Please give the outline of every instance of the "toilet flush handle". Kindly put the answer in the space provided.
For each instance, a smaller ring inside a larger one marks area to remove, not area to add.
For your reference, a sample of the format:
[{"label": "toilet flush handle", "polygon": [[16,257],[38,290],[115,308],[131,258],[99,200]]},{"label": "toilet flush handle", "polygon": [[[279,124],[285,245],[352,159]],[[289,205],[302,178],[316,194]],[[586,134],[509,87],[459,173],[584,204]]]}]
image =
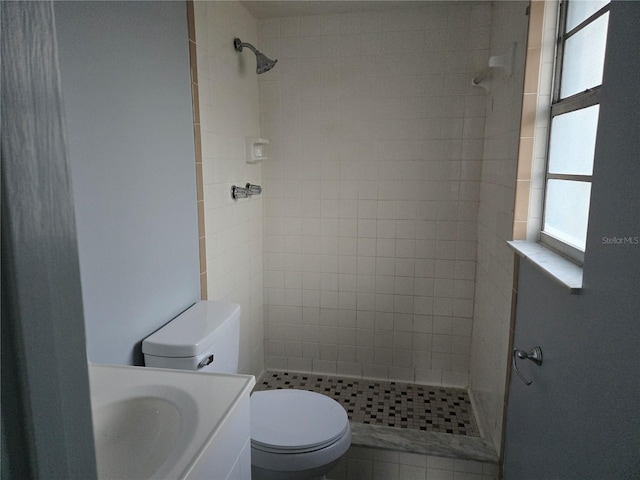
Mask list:
[{"label": "toilet flush handle", "polygon": [[199,363],[197,367],[199,369],[204,367],[210,364],[214,361],[214,355],[212,354],[202,359]]}]

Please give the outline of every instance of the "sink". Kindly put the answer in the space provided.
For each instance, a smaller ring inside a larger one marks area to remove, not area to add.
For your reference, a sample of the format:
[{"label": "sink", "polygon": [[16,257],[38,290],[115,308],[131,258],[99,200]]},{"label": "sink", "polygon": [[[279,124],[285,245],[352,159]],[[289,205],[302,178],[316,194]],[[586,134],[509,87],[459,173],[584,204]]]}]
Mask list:
[{"label": "sink", "polygon": [[[94,414],[95,443],[97,455],[98,472],[100,476],[115,478],[130,474],[138,478],[151,476],[160,466],[176,444],[181,424],[180,412],[176,406],[169,402],[159,398],[147,397],[140,397],[132,399],[117,401],[96,410]],[[136,460],[130,465],[122,459]],[[135,457],[128,454],[135,450]]]},{"label": "sink", "polygon": [[[161,472],[164,465],[178,460],[185,452],[197,427],[198,409],[196,402],[186,390],[169,385],[158,384],[158,379],[146,379],[145,370],[135,369],[136,382],[122,381],[108,388],[102,388],[100,394],[93,395],[94,385],[92,381],[92,413],[98,478],[111,479],[139,479],[154,478],[155,474]],[[123,371],[118,370],[120,374],[132,374],[127,368]],[[169,381],[174,376],[168,375],[164,381]]]},{"label": "sink", "polygon": [[190,473],[196,466],[240,395],[249,391],[255,382],[253,377],[196,373],[195,372],[143,367],[110,366],[89,364],[89,369],[94,437],[98,479],[177,479],[188,478]]},{"label": "sink", "polygon": [[181,414],[183,407],[161,397],[153,396],[140,396],[138,397],[116,400],[97,408],[93,412],[94,433],[98,474],[99,478],[149,478],[156,472],[175,448],[180,446],[179,438],[187,433],[184,428],[185,423]]}]

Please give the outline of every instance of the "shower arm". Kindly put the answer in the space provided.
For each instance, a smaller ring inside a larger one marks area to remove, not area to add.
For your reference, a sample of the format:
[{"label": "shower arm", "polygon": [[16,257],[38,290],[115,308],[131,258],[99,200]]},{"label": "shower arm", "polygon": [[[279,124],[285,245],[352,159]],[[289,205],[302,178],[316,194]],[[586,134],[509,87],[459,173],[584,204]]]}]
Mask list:
[{"label": "shower arm", "polygon": [[250,49],[254,54],[258,54],[260,53],[252,44],[243,42],[238,38],[234,38],[234,46],[237,52],[242,52],[244,46]]}]

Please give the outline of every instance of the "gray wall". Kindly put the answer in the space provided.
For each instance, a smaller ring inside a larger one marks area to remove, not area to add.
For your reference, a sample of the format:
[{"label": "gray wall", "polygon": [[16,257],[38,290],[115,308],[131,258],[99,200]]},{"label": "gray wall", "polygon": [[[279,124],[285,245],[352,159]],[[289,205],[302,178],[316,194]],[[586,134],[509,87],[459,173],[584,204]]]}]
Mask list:
[{"label": "gray wall", "polygon": [[[637,478],[640,467],[638,448],[640,441],[640,392],[638,348],[640,344],[640,246],[633,237],[640,239],[640,67],[637,45],[640,41],[640,3],[619,1],[612,3],[595,161],[588,235],[584,267],[584,288],[580,295],[570,295],[525,261],[521,261],[516,322],[515,347],[524,349],[541,344],[545,361],[540,367],[519,363],[534,378],[531,387],[526,387],[512,374],[506,440],[505,478],[618,479]],[[632,237],[631,243],[613,244],[603,241],[603,237]]]},{"label": "gray wall", "polygon": [[141,364],[140,341],[199,299],[199,268],[192,110],[190,86],[186,2],[133,2],[56,2],[55,7],[60,66],[69,142],[69,154],[76,211],[82,285],[89,360],[96,363]]}]

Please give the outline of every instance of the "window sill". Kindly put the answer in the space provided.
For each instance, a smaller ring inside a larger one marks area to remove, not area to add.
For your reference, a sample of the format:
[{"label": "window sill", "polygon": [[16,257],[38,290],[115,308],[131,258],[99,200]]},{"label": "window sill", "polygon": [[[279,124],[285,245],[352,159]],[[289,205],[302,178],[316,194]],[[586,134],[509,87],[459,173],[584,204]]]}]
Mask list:
[{"label": "window sill", "polygon": [[577,265],[560,255],[547,248],[540,243],[518,240],[507,242],[512,249],[520,256],[526,259],[539,269],[549,277],[568,289],[570,294],[579,294],[582,288],[583,272],[582,267]]}]

